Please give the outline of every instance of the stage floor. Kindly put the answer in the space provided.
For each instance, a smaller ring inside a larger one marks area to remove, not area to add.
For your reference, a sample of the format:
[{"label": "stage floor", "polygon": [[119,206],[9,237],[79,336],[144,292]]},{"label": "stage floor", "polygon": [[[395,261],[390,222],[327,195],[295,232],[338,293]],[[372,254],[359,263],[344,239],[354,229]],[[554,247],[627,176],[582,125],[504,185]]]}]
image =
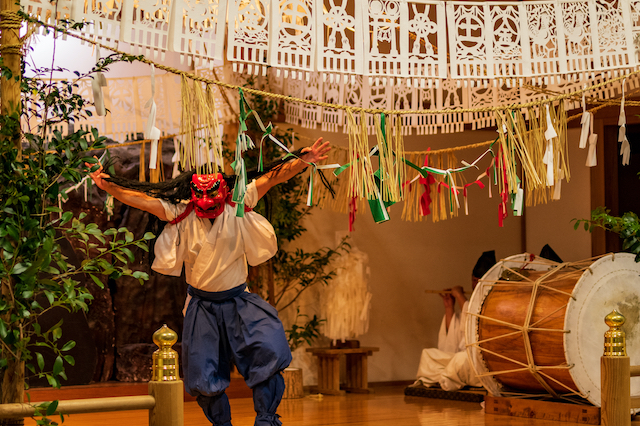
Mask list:
[{"label": "stage floor", "polygon": [[[284,400],[280,406],[279,413],[284,426],[462,426],[552,426],[565,425],[569,426],[573,424],[484,414],[482,406],[478,403],[425,398],[404,395],[405,384],[396,386],[373,386],[373,394],[347,394],[343,396],[326,396],[308,395],[301,399]],[[99,414],[75,414],[65,418],[64,426],[111,426],[115,425],[130,426],[148,426],[148,411],[138,411],[118,412]],[[233,426],[253,426],[255,417],[252,398],[230,398]],[[186,401],[185,406],[185,426],[206,426],[210,424],[195,401]],[[31,419],[26,419],[25,425],[31,426],[37,424]]]}]

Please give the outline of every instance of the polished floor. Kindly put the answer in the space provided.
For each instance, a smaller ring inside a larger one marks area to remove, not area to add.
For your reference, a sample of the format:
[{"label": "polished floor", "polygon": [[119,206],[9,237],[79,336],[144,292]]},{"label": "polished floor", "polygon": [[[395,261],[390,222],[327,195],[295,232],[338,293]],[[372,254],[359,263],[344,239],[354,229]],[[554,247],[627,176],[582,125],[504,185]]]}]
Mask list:
[{"label": "polished floor", "polygon": [[[574,424],[485,414],[482,407],[479,403],[432,399],[420,397],[405,396],[403,392],[404,386],[374,387],[375,393],[369,394],[347,394],[343,396],[327,396],[309,395],[301,399],[284,400],[280,406],[279,413],[284,426],[445,426],[454,425],[477,426],[487,425],[498,426],[532,426],[569,425]],[[65,417],[64,426],[144,426],[148,425],[148,412],[143,410],[97,414],[77,414]],[[254,422],[253,402],[251,398],[235,398],[230,400],[234,426],[252,426]],[[185,402],[184,426],[210,426],[196,402]],[[36,421],[26,418],[25,425],[35,425]]]}]

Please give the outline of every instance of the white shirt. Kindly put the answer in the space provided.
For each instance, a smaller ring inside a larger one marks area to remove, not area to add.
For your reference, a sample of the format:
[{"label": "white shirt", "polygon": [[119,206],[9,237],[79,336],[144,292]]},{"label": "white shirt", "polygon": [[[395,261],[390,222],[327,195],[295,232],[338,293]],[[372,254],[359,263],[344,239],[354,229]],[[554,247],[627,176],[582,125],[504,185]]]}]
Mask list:
[{"label": "white shirt", "polygon": [[465,334],[465,325],[468,306],[468,300],[464,304],[460,313],[456,312],[454,313],[447,331],[446,322],[446,317],[443,318],[438,338],[438,349],[445,352],[454,353],[462,351],[466,349]]},{"label": "white shirt", "polygon": [[[248,273],[247,262],[253,266],[261,263],[272,257],[277,252],[277,241],[273,227],[264,217],[252,211],[246,212],[242,218],[235,216],[236,208],[226,204],[223,213],[214,220],[212,224],[210,219],[197,217],[194,209],[184,220],[174,225],[168,223],[157,240],[155,247],[155,259],[152,266],[154,271],[167,275],[180,276],[184,264],[187,283],[198,289],[211,292],[224,291],[245,283]],[[186,209],[187,204],[172,204],[161,200],[168,220],[171,221]],[[259,200],[255,182],[247,186],[245,201],[246,206],[253,208]]]}]

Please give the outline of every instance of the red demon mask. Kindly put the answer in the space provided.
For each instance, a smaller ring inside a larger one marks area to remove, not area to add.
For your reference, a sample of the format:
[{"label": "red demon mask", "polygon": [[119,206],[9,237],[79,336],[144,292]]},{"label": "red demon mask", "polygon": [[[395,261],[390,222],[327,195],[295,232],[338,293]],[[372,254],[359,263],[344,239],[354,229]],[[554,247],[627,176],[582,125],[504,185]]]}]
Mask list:
[{"label": "red demon mask", "polygon": [[194,203],[197,216],[204,218],[208,218],[213,219],[220,215],[223,211],[225,206],[225,202],[229,192],[229,189],[222,175],[219,173],[215,174],[193,174],[191,183],[192,201]]}]

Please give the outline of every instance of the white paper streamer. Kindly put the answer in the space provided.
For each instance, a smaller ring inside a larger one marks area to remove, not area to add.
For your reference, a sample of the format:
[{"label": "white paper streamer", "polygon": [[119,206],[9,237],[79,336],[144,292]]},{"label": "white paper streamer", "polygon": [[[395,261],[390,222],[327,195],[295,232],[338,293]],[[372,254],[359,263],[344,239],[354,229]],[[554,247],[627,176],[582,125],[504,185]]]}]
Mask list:
[{"label": "white paper streamer", "polygon": [[618,140],[621,144],[620,150],[620,154],[622,157],[622,165],[628,165],[629,163],[631,153],[630,146],[629,142],[626,135],[626,116],[624,108],[625,98],[625,85],[626,79],[623,79],[622,88],[622,94],[621,105],[618,124],[620,126],[619,129]]},{"label": "white paper streamer", "polygon": [[581,129],[579,148],[583,149],[587,147],[587,143],[591,132],[593,116],[592,118],[592,113],[584,111],[582,116],[581,123],[582,126]]},{"label": "white paper streamer", "polygon": [[513,205],[513,215],[516,216],[522,216],[523,212],[523,208],[524,204],[523,205],[524,197],[524,192],[519,183],[518,186],[516,193],[515,199]]},{"label": "white paper streamer", "polygon": [[[106,116],[106,111],[104,103],[104,98],[102,88],[107,86],[107,80],[102,72],[96,72],[92,79],[91,85],[95,108],[97,116]],[[100,46],[96,45],[96,63],[100,58],[100,52],[99,47]]]},{"label": "white paper streamer", "polygon": [[149,169],[157,169],[158,142],[162,132],[155,126],[156,120],[156,115],[157,107],[154,99],[155,95],[155,68],[153,64],[151,64],[151,97],[144,106],[149,109],[149,116],[146,123],[144,135],[145,139],[152,139],[149,162]]},{"label": "white paper streamer", "polygon": [[549,104],[546,104],[546,114],[547,128],[545,132],[545,137],[547,141],[547,145],[545,153],[543,157],[543,163],[547,165],[547,186],[553,186],[555,180],[554,177],[554,165],[553,144],[552,140],[557,137],[557,134],[551,120],[549,108]]}]

